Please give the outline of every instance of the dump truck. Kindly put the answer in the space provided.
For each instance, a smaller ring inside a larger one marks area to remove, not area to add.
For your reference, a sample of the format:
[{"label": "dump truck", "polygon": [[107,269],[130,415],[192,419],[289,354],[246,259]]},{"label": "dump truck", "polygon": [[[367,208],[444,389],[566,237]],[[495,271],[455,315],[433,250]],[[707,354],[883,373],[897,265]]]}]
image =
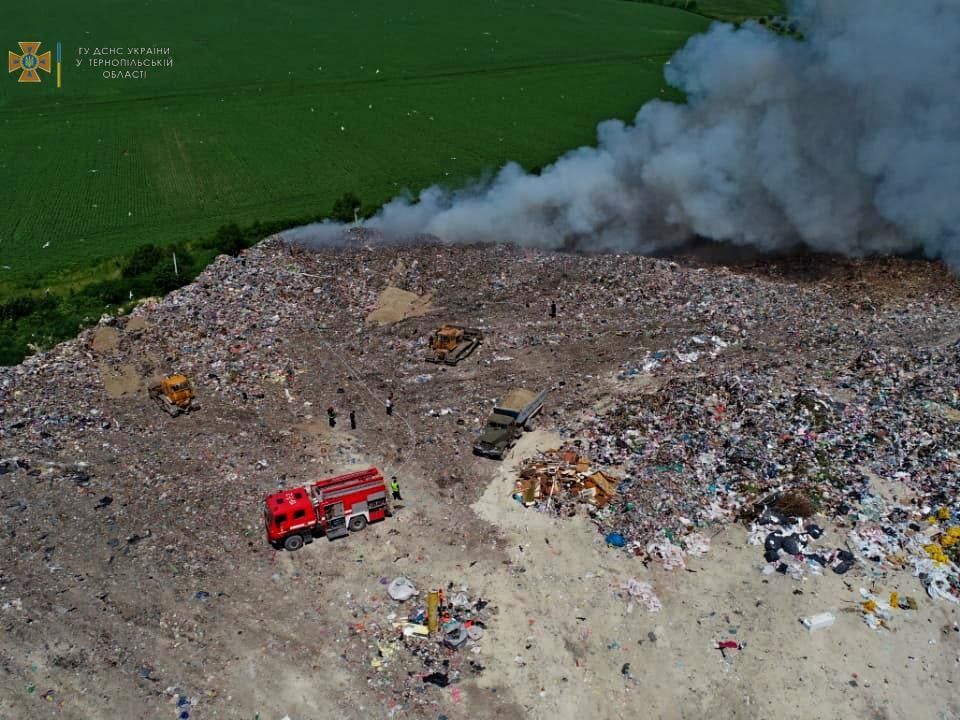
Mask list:
[{"label": "dump truck", "polygon": [[193,389],[187,377],[181,374],[174,374],[149,387],[149,396],[155,402],[166,412],[172,416],[198,409]]},{"label": "dump truck", "polygon": [[364,470],[324,478],[308,485],[274,493],[265,497],[264,518],[268,542],[276,548],[294,551],[318,537],[326,536],[330,541],[364,529],[370,523],[383,520],[388,512],[386,484],[383,475],[375,466]]},{"label": "dump truck", "polygon": [[429,344],[430,353],[427,358],[428,362],[443,363],[450,365],[454,365],[471,354],[479,345],[482,341],[482,330],[455,325],[443,325],[431,336]]},{"label": "dump truck", "polygon": [[501,460],[514,445],[524,429],[530,431],[535,416],[542,410],[544,399],[548,390],[539,393],[521,388],[517,388],[510,391],[502,401],[496,405],[474,447],[474,453],[481,456]]}]

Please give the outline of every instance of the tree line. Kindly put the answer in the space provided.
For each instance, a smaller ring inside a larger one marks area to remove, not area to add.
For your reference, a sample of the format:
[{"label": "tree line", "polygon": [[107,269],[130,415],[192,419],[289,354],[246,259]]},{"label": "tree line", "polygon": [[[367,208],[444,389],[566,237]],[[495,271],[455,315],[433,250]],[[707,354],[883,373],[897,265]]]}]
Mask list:
[{"label": "tree line", "polygon": [[[286,229],[327,219],[350,223],[361,210],[361,200],[353,193],[347,192],[336,201],[330,213],[297,218],[290,218],[264,223],[256,221],[242,228],[234,223],[221,226],[210,236],[165,245],[145,244],[109,262],[100,278],[68,289],[55,291],[47,289],[19,293],[0,302],[0,365],[16,365],[33,352],[48,349],[57,343],[76,336],[83,328],[97,323],[103,314],[122,314],[143,298],[164,295],[193,281],[216,256],[223,254],[234,256],[265,238]],[[373,208],[363,208],[362,216],[367,217],[373,213]]]}]

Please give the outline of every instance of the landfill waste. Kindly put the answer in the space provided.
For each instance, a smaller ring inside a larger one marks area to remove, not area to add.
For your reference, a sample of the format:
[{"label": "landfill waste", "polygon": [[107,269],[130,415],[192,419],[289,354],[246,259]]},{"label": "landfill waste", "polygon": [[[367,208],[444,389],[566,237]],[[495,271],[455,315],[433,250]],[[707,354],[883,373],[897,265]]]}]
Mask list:
[{"label": "landfill waste", "polygon": [[870,627],[875,630],[880,628],[891,629],[889,623],[893,618],[893,606],[885,599],[875,595],[864,588],[860,588],[859,592],[861,597],[860,607],[865,623]]},{"label": "landfill waste", "polygon": [[812,632],[816,630],[825,629],[833,625],[835,621],[835,616],[829,612],[825,612],[804,618],[801,621],[806,628]]},{"label": "landfill waste", "polygon": [[899,592],[895,591],[885,594],[876,590],[872,591],[861,587],[859,591],[860,598],[859,608],[865,623],[874,630],[883,629],[893,630],[891,623],[899,611],[915,611],[919,609],[918,601],[913,596],[902,596]]},{"label": "landfill waste", "polygon": [[625,590],[629,598],[637,601],[643,604],[649,612],[656,612],[662,609],[662,604],[649,583],[630,578],[621,585],[621,589]]},{"label": "landfill waste", "polygon": [[447,687],[450,682],[448,673],[433,672],[423,677],[423,682],[426,683],[435,685],[439,687]]},{"label": "landfill waste", "polygon": [[394,600],[402,602],[406,601],[418,594],[414,585],[405,577],[401,576],[394,579],[389,585],[387,589],[388,595]]},{"label": "landfill waste", "polygon": [[446,646],[455,649],[459,648],[465,643],[468,638],[466,627],[460,622],[456,620],[452,620],[442,625],[443,641]]},{"label": "landfill waste", "polygon": [[606,536],[605,540],[607,544],[612,547],[619,548],[625,548],[626,542],[622,534],[615,532],[611,532]]},{"label": "landfill waste", "polygon": [[845,574],[855,563],[853,554],[842,548],[821,551],[812,547],[812,543],[823,535],[823,530],[815,523],[795,518],[789,519],[778,513],[766,511],[752,525],[748,541],[755,545],[763,544],[765,565],[761,566],[761,571],[767,575],[777,572],[798,580],[809,575],[822,575],[824,569],[829,567],[837,574]]},{"label": "landfill waste", "polygon": [[726,640],[727,641],[718,641],[715,648],[721,651],[721,655],[725,660],[727,656],[726,653],[730,650],[743,650],[746,646],[746,644],[742,642]]},{"label": "landfill waste", "polygon": [[[553,513],[583,513],[597,529],[597,543],[618,532],[638,561],[682,560],[693,570],[694,534],[709,538],[728,524],[755,522],[776,494],[801,493],[815,513],[804,518],[808,552],[847,550],[833,559],[855,589],[891,570],[913,572],[915,588],[899,585],[900,595],[953,608],[960,596],[956,531],[960,524],[960,341],[956,340],[960,285],[944,265],[893,258],[846,260],[793,257],[717,264],[612,254],[556,255],[529,249],[433,245],[382,247],[360,232],[346,246],[310,253],[270,239],[233,257],[220,256],[189,286],[139,304],[126,316],[106,316],[73,340],[42,349],[17,366],[0,368],[0,520],[10,541],[0,545],[5,644],[9,677],[26,676],[35,658],[66,686],[121,689],[131,718],[155,714],[142,685],[187,661],[217,669],[193,674],[190,697],[203,697],[203,716],[230,716],[228,698],[248,681],[217,638],[225,634],[289,665],[313,666],[313,649],[288,642],[290,613],[276,613],[276,598],[319,596],[338,580],[353,581],[370,567],[373,542],[389,544],[398,565],[376,592],[295,604],[296,619],[327,638],[345,662],[371,716],[436,716],[438,692],[421,677],[438,671],[458,680],[480,672],[493,631],[454,650],[418,633],[425,620],[394,628],[388,614],[415,611],[420,597],[400,605],[384,591],[391,580],[444,554],[446,566],[487,560],[486,545],[462,510],[489,479],[472,467],[471,449],[491,401],[517,383],[558,378],[541,426],[617,483],[601,508],[584,497],[553,496]],[[247,546],[261,530],[262,492],[344,466],[381,459],[424,498],[401,547],[392,534],[316,555],[299,577],[268,551]],[[399,286],[484,328],[490,345],[477,362],[416,383],[432,320],[367,325],[386,285]],[[204,413],[171,422],[144,402],[151,377],[174,367],[191,377],[204,401]],[[325,411],[332,403],[342,418],[353,408],[365,419],[349,440],[327,426]],[[76,713],[96,716],[99,691],[76,697]],[[117,331],[116,347],[98,350],[92,340],[104,328]],[[547,324],[542,309],[553,298],[564,311],[561,320]],[[124,395],[113,386],[121,375],[140,385]],[[238,625],[230,607],[249,609],[249,621]],[[73,646],[65,669],[57,665],[63,643]],[[13,717],[29,717],[32,711],[14,700]],[[392,417],[382,409],[390,393],[397,394]],[[56,543],[85,552],[47,552]],[[532,669],[539,648],[520,660]],[[614,592],[639,606],[616,581]],[[263,717],[283,716],[273,703]],[[210,522],[211,498],[221,512]]]},{"label": "landfill waste", "polygon": [[[937,486],[937,464],[957,468],[957,451],[929,439],[941,431],[958,440],[957,426],[942,422],[960,407],[960,393],[950,390],[950,400],[931,412],[931,405],[908,394],[914,391],[885,372],[899,362],[928,377],[934,357],[943,373],[949,349],[928,350],[915,359],[891,360],[873,349],[861,351],[831,373],[834,395],[827,387],[780,380],[775,394],[760,368],[746,367],[735,377],[713,374],[686,376],[671,365],[667,350],[650,353],[646,360],[621,372],[620,379],[645,381],[608,411],[592,414],[566,428],[567,443],[523,463],[513,496],[519,503],[567,516],[583,511],[618,548],[621,537],[628,551],[674,570],[686,567],[685,557],[704,550],[700,542],[686,539],[703,527],[739,520],[752,521],[751,542],[757,542],[758,525],[769,525],[763,536],[766,573],[780,572],[796,579],[828,570],[843,575],[861,562],[913,567],[929,596],[960,603],[957,554],[960,543],[960,476],[951,469],[943,488]],[[823,535],[822,523],[831,520],[851,528],[844,546],[818,551],[809,545]],[[914,499],[908,506],[884,498],[878,488],[878,474],[901,484]],[[901,416],[909,412],[933,427],[924,432]],[[743,338],[713,336],[729,348]],[[893,436],[890,429],[900,429],[914,437]],[[930,394],[937,388],[925,380],[921,387]],[[931,522],[921,539],[918,524]],[[689,342],[702,347],[703,338],[695,335]],[[959,387],[947,378],[941,388]]]},{"label": "landfill waste", "polygon": [[538,509],[551,511],[563,515],[573,514],[579,504],[599,509],[604,507],[616,494],[619,478],[613,475],[591,467],[591,461],[570,446],[566,446],[556,449],[550,449],[524,461],[519,468],[520,479],[515,484],[514,498],[528,506],[535,505]]},{"label": "landfill waste", "polygon": [[[484,650],[481,641],[489,640],[488,625],[497,611],[487,600],[471,594],[469,588],[448,583],[445,591],[445,599],[439,610],[439,630],[431,634],[427,626],[427,603],[417,603],[412,580],[401,576],[387,584],[389,600],[380,601],[373,597],[351,599],[350,604],[357,619],[351,630],[351,651],[346,657],[365,657],[366,668],[376,673],[370,680],[372,688],[385,690],[395,699],[402,695],[404,705],[412,709],[435,702],[421,692],[424,685],[443,688],[456,685],[466,678],[478,677],[486,668],[479,660]],[[405,597],[406,614],[399,614],[394,594]]]}]

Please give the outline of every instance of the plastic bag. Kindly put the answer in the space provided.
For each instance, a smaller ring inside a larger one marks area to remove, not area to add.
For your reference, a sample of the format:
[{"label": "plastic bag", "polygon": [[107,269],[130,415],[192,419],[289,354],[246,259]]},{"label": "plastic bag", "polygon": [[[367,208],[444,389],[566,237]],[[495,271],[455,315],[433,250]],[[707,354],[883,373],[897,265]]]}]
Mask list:
[{"label": "plastic bag", "polygon": [[393,599],[401,602],[405,601],[418,594],[414,585],[407,578],[400,576],[392,581],[387,588],[388,595]]}]

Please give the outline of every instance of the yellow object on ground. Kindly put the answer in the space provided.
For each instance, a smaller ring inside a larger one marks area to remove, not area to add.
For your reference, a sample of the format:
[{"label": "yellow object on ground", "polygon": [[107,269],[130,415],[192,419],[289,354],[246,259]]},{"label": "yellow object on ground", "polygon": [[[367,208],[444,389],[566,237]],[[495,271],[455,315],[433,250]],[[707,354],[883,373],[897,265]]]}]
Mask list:
[{"label": "yellow object on ground", "polygon": [[428,593],[427,614],[427,626],[430,634],[437,632],[439,621],[439,591],[433,590]]},{"label": "yellow object on ground", "polygon": [[924,549],[927,553],[929,557],[938,563],[947,564],[949,561],[943,551],[943,547],[937,543],[932,543],[924,546]]}]

